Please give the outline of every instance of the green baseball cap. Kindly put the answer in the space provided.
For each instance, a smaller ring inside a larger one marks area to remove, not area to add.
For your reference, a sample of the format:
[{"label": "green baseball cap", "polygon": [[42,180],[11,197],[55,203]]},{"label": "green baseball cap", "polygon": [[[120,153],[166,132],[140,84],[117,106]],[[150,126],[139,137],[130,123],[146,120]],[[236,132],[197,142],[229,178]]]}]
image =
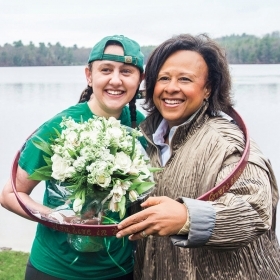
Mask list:
[{"label": "green baseball cap", "polygon": [[[144,71],[143,64],[144,66],[144,56],[140,49],[140,45],[137,42],[122,35],[114,35],[112,36],[108,36],[104,38],[100,41],[93,47],[89,56],[88,63],[98,60],[108,60],[120,62],[133,65],[139,69],[141,73]],[[119,42],[123,48],[124,52],[124,56],[115,55],[111,54],[104,54],[104,50],[110,41]]]}]

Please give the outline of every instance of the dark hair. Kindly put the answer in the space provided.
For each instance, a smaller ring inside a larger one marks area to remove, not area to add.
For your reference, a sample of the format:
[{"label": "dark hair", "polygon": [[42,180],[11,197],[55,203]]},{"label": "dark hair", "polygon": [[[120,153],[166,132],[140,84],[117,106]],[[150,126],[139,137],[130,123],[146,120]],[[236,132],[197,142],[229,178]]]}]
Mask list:
[{"label": "dark hair", "polygon": [[193,36],[189,34],[180,34],[182,35],[175,36],[167,40],[158,46],[151,54],[146,65],[145,72],[145,77],[146,95],[144,107],[148,112],[153,113],[158,112],[158,111],[153,102],[153,94],[159,71],[168,57],[177,51],[182,50],[187,50],[196,52],[200,54],[206,62],[208,69],[208,78],[207,82],[209,87],[211,90],[210,96],[208,100],[209,104],[207,111],[210,115],[219,115],[221,111],[228,113],[230,108],[233,104],[230,91],[231,89],[231,79],[228,64],[226,58],[225,53],[219,45],[205,34],[201,34],[197,36]]},{"label": "dark hair", "polygon": [[[129,103],[129,107],[131,119],[131,124],[132,128],[136,128],[137,124],[136,102],[136,97],[139,90],[139,86],[134,96],[130,102]],[[90,98],[93,93],[92,87],[88,85],[82,92],[79,99],[78,103],[81,103],[89,101]],[[123,47],[119,42],[113,41],[108,41],[106,45],[106,47],[110,45],[117,45]],[[92,63],[94,62],[92,62],[88,64],[88,67],[91,72],[92,70]]]}]

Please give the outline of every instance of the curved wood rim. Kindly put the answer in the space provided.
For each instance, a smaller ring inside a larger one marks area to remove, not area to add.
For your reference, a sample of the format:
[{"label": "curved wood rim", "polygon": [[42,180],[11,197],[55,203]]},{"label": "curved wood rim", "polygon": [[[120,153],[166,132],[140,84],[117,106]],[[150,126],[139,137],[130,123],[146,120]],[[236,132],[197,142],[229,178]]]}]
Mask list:
[{"label": "curved wood rim", "polygon": [[61,224],[41,219],[34,215],[26,206],[21,199],[17,191],[16,186],[16,174],[18,166],[18,162],[20,155],[20,151],[18,151],[15,157],[12,165],[11,178],[12,187],[18,201],[20,205],[27,214],[35,221],[55,230],[61,231],[67,233],[80,235],[93,236],[100,236],[104,237],[109,236],[115,236],[118,231],[117,224],[107,225],[95,225],[73,224]]},{"label": "curved wood rim", "polygon": [[229,114],[230,117],[236,122],[243,132],[244,134],[246,143],[245,144],[245,148],[243,152],[242,156],[240,160],[234,169],[223,181],[213,188],[201,196],[196,199],[200,200],[209,201],[213,201],[220,197],[221,196],[230,189],[230,188],[237,180],[242,173],[245,168],[248,161],[250,150],[250,142],[248,130],[245,124],[245,123],[241,117],[237,112],[235,109],[231,108],[231,112]]},{"label": "curved wood rim", "polygon": [[[25,205],[18,194],[16,187],[16,174],[18,165],[18,161],[20,156],[20,151],[18,151],[13,161],[11,175],[11,179],[13,190],[19,203],[25,212],[35,221],[53,229],[67,233],[74,234],[92,236],[115,236],[118,231],[116,224],[112,225],[91,225],[69,224],[60,224],[41,219],[34,215]],[[201,196],[196,199],[200,200],[209,201],[213,201],[223,195],[234,184],[241,174],[246,166],[248,160],[250,149],[250,145],[249,134],[246,126],[243,120],[233,107],[229,115],[238,125],[244,133],[246,142],[244,151],[242,156],[240,160],[232,172],[219,184]]]}]

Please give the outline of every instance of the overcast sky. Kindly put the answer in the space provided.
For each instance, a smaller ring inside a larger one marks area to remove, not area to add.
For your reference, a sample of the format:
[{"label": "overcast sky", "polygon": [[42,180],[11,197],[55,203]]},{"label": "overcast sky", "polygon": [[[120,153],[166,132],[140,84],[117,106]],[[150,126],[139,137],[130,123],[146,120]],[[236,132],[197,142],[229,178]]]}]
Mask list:
[{"label": "overcast sky", "polygon": [[168,0],[50,0],[0,0],[0,45],[20,40],[26,45],[31,41],[36,45],[40,42],[54,44],[58,42],[64,46],[91,47],[104,36],[118,34],[122,34],[138,41],[140,45],[156,45],[175,34],[188,33],[195,35],[199,33],[206,33],[213,38],[234,34],[239,35],[243,33],[260,36],[276,31],[280,31],[280,0]]}]

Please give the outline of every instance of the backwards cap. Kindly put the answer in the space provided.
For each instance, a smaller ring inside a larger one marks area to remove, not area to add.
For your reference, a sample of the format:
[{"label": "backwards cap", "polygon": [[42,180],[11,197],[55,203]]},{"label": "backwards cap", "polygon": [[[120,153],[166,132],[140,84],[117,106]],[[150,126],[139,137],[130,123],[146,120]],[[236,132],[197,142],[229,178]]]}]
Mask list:
[{"label": "backwards cap", "polygon": [[[88,63],[98,60],[108,60],[120,62],[133,65],[139,69],[141,73],[144,71],[143,64],[144,66],[144,56],[140,49],[140,45],[135,41],[128,38],[122,35],[116,35],[112,36],[108,36],[104,38],[100,41],[93,47],[89,56]],[[109,41],[119,42],[123,48],[124,52],[124,56],[109,54],[104,54],[104,51]]]}]

